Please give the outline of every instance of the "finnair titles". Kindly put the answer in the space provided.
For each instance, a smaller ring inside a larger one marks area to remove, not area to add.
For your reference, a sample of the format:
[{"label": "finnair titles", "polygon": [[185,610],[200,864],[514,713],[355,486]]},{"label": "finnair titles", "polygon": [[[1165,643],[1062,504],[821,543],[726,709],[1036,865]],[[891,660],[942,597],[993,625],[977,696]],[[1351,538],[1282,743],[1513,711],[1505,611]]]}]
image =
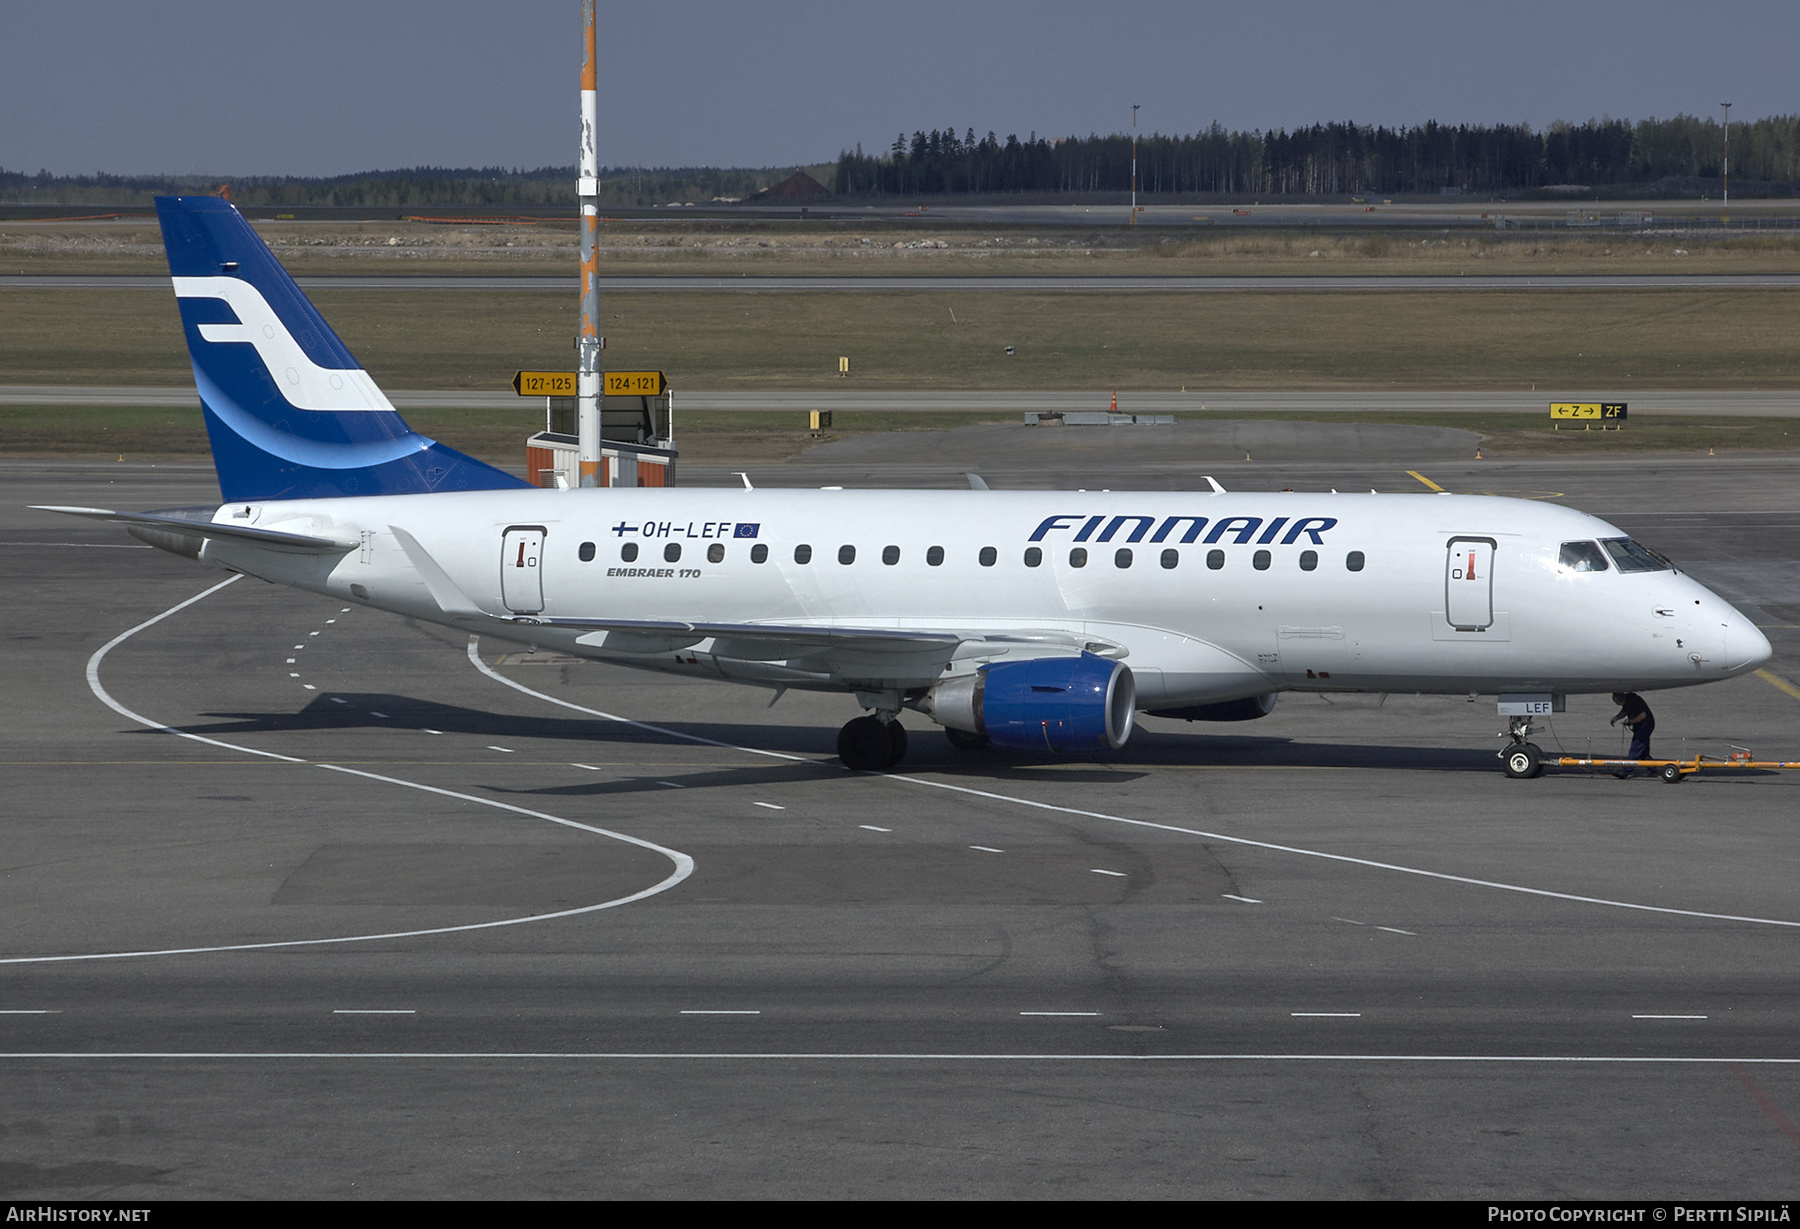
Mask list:
[{"label": "finnair titles", "polygon": [[[863,712],[841,728],[837,751],[849,767],[874,770],[900,762],[908,740],[897,714],[909,709],[937,723],[957,746],[1091,753],[1125,745],[1138,712],[1210,722],[1263,717],[1281,691],[1477,693],[1507,696],[1546,712],[1569,693],[1651,690],[1720,681],[1757,668],[1772,652],[1760,630],[1727,603],[1604,520],[1542,502],[1437,494],[1195,493],[658,489],[541,490],[412,431],[230,203],[204,198],[159,198],[157,206],[224,503],[143,513],[56,508],[120,522],[147,543],[235,572],[475,633],[633,667],[758,686],[837,692]],[[1542,769],[1528,719],[1513,717],[1506,771],[1528,777]]]}]

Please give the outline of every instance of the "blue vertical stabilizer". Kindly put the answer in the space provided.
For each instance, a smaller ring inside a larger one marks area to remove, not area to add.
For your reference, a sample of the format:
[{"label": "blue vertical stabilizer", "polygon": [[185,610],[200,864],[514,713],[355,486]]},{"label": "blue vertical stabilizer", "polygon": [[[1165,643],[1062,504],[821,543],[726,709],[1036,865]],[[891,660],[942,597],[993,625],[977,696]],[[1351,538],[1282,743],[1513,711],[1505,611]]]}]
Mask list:
[{"label": "blue vertical stabilizer", "polygon": [[235,208],[217,197],[160,197],[156,204],[223,497],[226,502],[356,495],[411,494],[524,487],[529,484],[412,431]]}]

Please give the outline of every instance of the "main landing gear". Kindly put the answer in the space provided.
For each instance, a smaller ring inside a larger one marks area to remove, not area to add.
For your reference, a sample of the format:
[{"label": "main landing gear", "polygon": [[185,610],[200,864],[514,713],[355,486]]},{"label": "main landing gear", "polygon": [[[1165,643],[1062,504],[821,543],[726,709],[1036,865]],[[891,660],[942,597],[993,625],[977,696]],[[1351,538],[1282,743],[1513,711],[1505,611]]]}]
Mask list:
[{"label": "main landing gear", "polygon": [[848,768],[858,771],[878,771],[897,765],[906,755],[908,737],[905,729],[893,716],[869,715],[851,720],[839,732],[837,747],[839,757]]},{"label": "main landing gear", "polygon": [[1505,776],[1516,779],[1531,779],[1542,775],[1544,764],[1544,754],[1541,748],[1527,740],[1534,729],[1529,717],[1511,716],[1508,722],[1508,732],[1501,737],[1509,738],[1509,745],[1500,753]]}]

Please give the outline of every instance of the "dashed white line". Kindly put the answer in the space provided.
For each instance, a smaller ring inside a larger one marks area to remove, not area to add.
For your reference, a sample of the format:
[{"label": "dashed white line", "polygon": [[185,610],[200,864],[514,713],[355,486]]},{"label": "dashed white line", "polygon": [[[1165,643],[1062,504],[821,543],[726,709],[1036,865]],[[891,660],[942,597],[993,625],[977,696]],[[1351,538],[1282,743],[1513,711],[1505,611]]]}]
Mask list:
[{"label": "dashed white line", "polygon": [[321,633],[318,631],[313,631],[308,633],[309,637],[316,637]]},{"label": "dashed white line", "polygon": [[759,801],[753,803],[754,806],[776,810],[785,810],[784,806]]},{"label": "dashed white line", "polygon": [[1092,873],[1116,877],[1128,877],[1127,873],[1097,868],[1090,868]]},{"label": "dashed white line", "polygon": [[1244,896],[1226,893],[1228,894],[1220,894],[1223,898],[1236,900],[1245,903],[1263,903],[1260,899],[1250,898]]},{"label": "dashed white line", "polygon": [[1630,1018],[1648,1020],[1704,1020],[1710,1018],[1706,1015],[1696,1014],[1633,1014]]},{"label": "dashed white line", "polygon": [[334,1009],[332,1014],[355,1015],[393,1015],[416,1014],[416,1010],[412,1009]]},{"label": "dashed white line", "polygon": [[295,664],[296,659],[292,658],[286,659],[286,664]]},{"label": "dashed white line", "polygon": [[572,763],[571,766],[589,771],[601,771],[597,766],[577,763]]},{"label": "dashed white line", "polygon": [[1357,920],[1338,917],[1333,917],[1332,920],[1342,922],[1348,924],[1361,926],[1366,924]]},{"label": "dashed white line", "polygon": [[299,672],[289,672],[289,678],[296,678],[300,677]]},{"label": "dashed white line", "polygon": [[1026,1017],[1097,1017],[1102,1014],[1097,1011],[1021,1011],[1018,1015]]},{"label": "dashed white line", "polygon": [[892,829],[866,824],[858,826],[865,830],[884,833],[890,833]]},{"label": "dashed white line", "polygon": [[316,686],[311,684],[303,684],[303,687],[308,690],[317,690]]},{"label": "dashed white line", "polygon": [[1296,1018],[1360,1018],[1363,1013],[1357,1012],[1291,1012],[1290,1016]]},{"label": "dashed white line", "polygon": [[1377,929],[1392,933],[1416,937],[1416,933],[1396,927],[1386,926],[1378,926]]},{"label": "dashed white line", "polygon": [[495,745],[490,745],[486,748],[488,749],[510,754],[516,752],[512,749]]},{"label": "dashed white line", "polygon": [[432,735],[441,735],[441,731],[434,729],[426,728],[422,728],[422,732]]},{"label": "dashed white line", "polygon": [[0,1015],[36,1015],[61,1014],[61,1010],[41,1009],[0,1009]]},{"label": "dashed white line", "polygon": [[329,619],[325,621],[328,624],[335,624],[337,620],[335,619]]},{"label": "dashed white line", "polygon": [[745,1015],[761,1015],[759,1010],[723,1009],[684,1009],[679,1014],[686,1015],[698,1015],[711,1016],[728,1015],[732,1016]]},{"label": "dashed white line", "polygon": [[341,705],[348,704],[347,700],[337,697],[329,697],[333,702]]},{"label": "dashed white line", "polygon": [[1003,853],[1003,850],[995,848],[976,845],[972,845],[968,847],[973,850],[998,854]]},{"label": "dashed white line", "polygon": [[669,781],[659,780],[656,784],[670,788],[679,789],[686,788],[682,784]]}]

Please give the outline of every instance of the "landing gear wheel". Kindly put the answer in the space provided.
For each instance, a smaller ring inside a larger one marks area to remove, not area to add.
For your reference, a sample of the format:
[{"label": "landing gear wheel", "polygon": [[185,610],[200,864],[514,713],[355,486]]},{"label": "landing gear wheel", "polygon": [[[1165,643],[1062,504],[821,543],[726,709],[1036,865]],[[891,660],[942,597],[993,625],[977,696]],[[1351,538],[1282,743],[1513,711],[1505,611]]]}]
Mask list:
[{"label": "landing gear wheel", "polygon": [[1659,774],[1664,783],[1671,784],[1680,784],[1684,778],[1679,766],[1675,764],[1668,764],[1661,769]]},{"label": "landing gear wheel", "polygon": [[986,749],[990,744],[987,736],[946,726],[944,734],[953,747],[962,751],[972,751]]},{"label": "landing gear wheel", "polygon": [[838,755],[846,766],[857,771],[878,771],[889,766],[895,751],[895,741],[889,732],[890,723],[885,723],[873,716],[865,716],[852,720],[843,726],[838,737]]},{"label": "landing gear wheel", "polygon": [[890,754],[886,766],[891,767],[901,762],[905,757],[908,744],[908,733],[898,720],[884,722],[890,746]]},{"label": "landing gear wheel", "polygon": [[1519,779],[1532,779],[1540,776],[1543,770],[1543,753],[1539,747],[1530,743],[1519,743],[1507,748],[1503,756],[1505,775],[1510,778]]}]

